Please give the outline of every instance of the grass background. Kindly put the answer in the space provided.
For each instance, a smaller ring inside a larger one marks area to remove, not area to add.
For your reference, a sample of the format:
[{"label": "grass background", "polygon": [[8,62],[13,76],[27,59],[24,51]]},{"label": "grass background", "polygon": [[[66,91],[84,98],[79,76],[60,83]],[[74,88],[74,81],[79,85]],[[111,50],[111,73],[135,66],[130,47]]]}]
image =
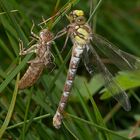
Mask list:
[{"label": "grass background", "polygon": [[[36,0],[36,2],[24,0],[0,0],[0,79],[0,123],[1,127],[0,132],[0,138],[3,140],[55,140],[59,139],[62,140],[68,140],[77,139],[82,140],[86,139],[91,140],[123,140],[131,138],[136,139],[140,139],[140,131],[139,126],[140,114],[139,100],[140,71],[128,72],[130,73],[123,72],[119,73],[117,77],[122,85],[129,93],[132,106],[132,109],[129,113],[124,111],[117,102],[113,102],[113,99],[109,97],[107,93],[99,94],[103,85],[98,74],[91,78],[84,68],[83,64],[80,65],[69,102],[66,111],[64,122],[60,130],[56,130],[52,125],[52,118],[56,110],[61,95],[67,72],[70,56],[71,42],[68,42],[67,47],[63,54],[59,54],[64,42],[64,38],[57,40],[56,45],[53,46],[52,51],[55,57],[56,69],[53,71],[46,69],[41,77],[35,85],[31,88],[20,91],[17,90],[17,85],[19,78],[19,71],[23,75],[28,65],[25,63],[30,59],[31,55],[24,56],[20,63],[19,50],[19,38],[24,41],[24,45],[27,49],[30,39],[30,31],[32,24],[32,19],[36,24],[34,32],[38,34],[41,29],[37,24],[42,21],[42,16],[46,19],[52,16],[61,8],[61,16],[58,15],[53,21],[51,20],[44,28],[48,26],[55,34],[69,23],[68,22],[65,16],[65,9],[82,9],[86,14],[87,20],[89,17],[90,1],[78,0],[62,1],[64,0]],[[140,33],[140,0],[129,0],[125,1],[119,0],[103,0],[101,5],[93,19],[94,28],[97,33],[102,35],[122,49],[135,55],[140,57],[139,39]],[[93,0],[94,5],[95,7],[98,1]],[[69,6],[71,2],[73,6]],[[10,10],[18,10],[14,12]]]}]

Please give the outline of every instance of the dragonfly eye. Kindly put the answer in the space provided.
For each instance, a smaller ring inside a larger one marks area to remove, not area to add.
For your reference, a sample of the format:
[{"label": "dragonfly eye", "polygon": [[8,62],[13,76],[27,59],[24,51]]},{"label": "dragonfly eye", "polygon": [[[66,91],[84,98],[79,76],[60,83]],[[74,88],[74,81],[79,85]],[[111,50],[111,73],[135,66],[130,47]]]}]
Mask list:
[{"label": "dragonfly eye", "polygon": [[81,16],[79,18],[78,16],[75,20],[76,23],[80,25],[87,23],[86,22],[86,21],[85,17]]},{"label": "dragonfly eye", "polygon": [[[71,23],[77,22],[78,23],[82,22],[82,25],[83,24],[82,20],[83,21],[84,16],[84,12],[81,10],[72,10],[74,11],[70,12],[68,18]],[[84,21],[85,21],[85,20],[84,19]]]}]

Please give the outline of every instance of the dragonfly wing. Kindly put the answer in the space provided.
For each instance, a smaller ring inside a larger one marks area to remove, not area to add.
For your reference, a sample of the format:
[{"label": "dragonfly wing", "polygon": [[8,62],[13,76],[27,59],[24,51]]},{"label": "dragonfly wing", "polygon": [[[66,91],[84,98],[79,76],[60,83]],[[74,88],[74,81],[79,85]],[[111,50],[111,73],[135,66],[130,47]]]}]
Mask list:
[{"label": "dragonfly wing", "polygon": [[130,54],[123,51],[118,48],[113,44],[103,37],[99,35],[95,34],[93,34],[93,42],[92,40],[93,45],[95,45],[106,57],[110,58],[111,62],[115,64],[119,69],[124,70],[129,70],[138,69],[138,65],[140,65],[140,59]]},{"label": "dragonfly wing", "polygon": [[94,71],[94,67],[92,63],[91,65],[90,54],[89,47],[88,44],[84,50],[82,59],[86,68],[86,69],[89,73],[89,74],[93,75]]},{"label": "dragonfly wing", "polygon": [[140,67],[140,58],[137,57],[128,53],[121,50],[120,49],[120,53],[125,59],[129,60],[128,61],[131,65],[131,67],[132,65],[134,69],[139,69]]},{"label": "dragonfly wing", "polygon": [[105,86],[113,97],[119,102],[126,111],[128,111],[132,108],[131,107],[128,96],[127,95],[123,89],[118,85],[116,80],[114,79],[112,75],[109,71],[105,66],[101,60],[95,49],[91,46],[90,45],[90,49],[93,55],[97,65],[98,71],[100,71],[100,74],[101,72],[103,79],[104,77]]}]

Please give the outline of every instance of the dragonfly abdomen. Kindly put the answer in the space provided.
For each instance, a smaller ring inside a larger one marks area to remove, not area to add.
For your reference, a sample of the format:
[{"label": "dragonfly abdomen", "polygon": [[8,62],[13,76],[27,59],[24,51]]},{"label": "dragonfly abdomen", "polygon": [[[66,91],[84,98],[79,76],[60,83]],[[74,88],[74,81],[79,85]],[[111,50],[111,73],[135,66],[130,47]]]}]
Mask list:
[{"label": "dragonfly abdomen", "polygon": [[82,54],[84,49],[84,47],[80,47],[80,46],[78,47],[74,47],[74,49],[72,53],[72,56],[70,62],[68,73],[66,81],[64,87],[63,93],[61,99],[59,103],[59,107],[58,107],[55,115],[53,119],[53,124],[57,129],[60,128],[61,122],[63,118],[64,108],[65,110],[66,104],[70,95],[70,92],[72,88],[73,83],[76,73],[80,60]]},{"label": "dragonfly abdomen", "polygon": [[31,64],[23,76],[19,82],[18,87],[20,89],[24,89],[30,87],[37,81],[41,74],[44,68],[45,67],[43,63],[31,63]]}]

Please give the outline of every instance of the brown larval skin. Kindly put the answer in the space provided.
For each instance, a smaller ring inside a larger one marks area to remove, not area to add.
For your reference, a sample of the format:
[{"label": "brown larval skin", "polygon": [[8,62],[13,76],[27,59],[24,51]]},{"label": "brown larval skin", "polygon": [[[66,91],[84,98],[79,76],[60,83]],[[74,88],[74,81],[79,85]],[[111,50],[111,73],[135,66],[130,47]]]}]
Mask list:
[{"label": "brown larval skin", "polygon": [[38,44],[36,44],[35,52],[36,54],[36,58],[28,62],[30,65],[23,76],[19,82],[18,87],[20,89],[24,89],[32,86],[39,78],[42,73],[44,68],[47,67],[49,67],[49,63],[50,65],[52,58],[51,60],[52,56],[50,51],[51,43],[52,38],[53,40],[53,35],[51,33],[48,29],[45,29],[40,32],[39,40]]},{"label": "brown larval skin", "polygon": [[44,64],[42,63],[43,64],[35,63],[31,63],[31,64],[23,76],[19,82],[18,88],[20,89],[24,89],[32,86],[39,78],[44,68]]}]

